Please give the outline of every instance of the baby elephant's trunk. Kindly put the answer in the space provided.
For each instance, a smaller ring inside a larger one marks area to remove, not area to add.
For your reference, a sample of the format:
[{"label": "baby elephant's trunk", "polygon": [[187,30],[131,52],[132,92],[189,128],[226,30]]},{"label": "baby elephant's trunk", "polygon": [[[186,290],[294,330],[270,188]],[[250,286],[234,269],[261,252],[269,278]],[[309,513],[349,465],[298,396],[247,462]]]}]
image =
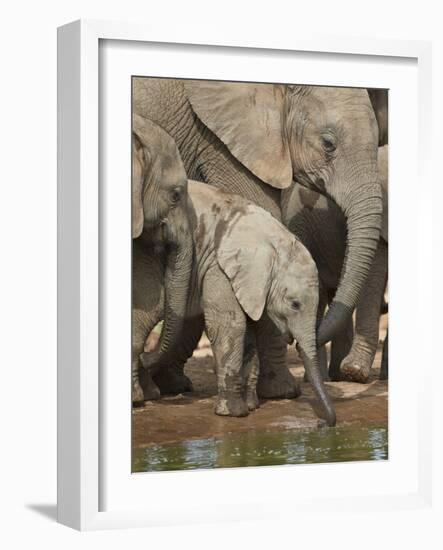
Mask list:
[{"label": "baby elephant's trunk", "polygon": [[335,426],[336,422],[336,415],[334,407],[324,384],[320,371],[315,346],[309,346],[309,351],[298,343],[298,350],[303,361],[305,368],[306,375],[314,390],[319,402],[321,410],[321,417],[324,418],[329,426]]}]

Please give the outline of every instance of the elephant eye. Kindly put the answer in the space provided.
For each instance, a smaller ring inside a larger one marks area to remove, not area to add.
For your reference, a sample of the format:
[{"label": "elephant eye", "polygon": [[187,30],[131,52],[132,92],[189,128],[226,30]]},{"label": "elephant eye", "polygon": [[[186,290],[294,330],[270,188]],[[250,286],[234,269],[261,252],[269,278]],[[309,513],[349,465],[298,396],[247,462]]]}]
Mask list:
[{"label": "elephant eye", "polygon": [[179,202],[182,196],[183,192],[183,188],[181,187],[177,187],[173,189],[170,194],[171,202],[175,204]]},{"label": "elephant eye", "polygon": [[330,134],[325,134],[321,136],[321,138],[322,146],[325,152],[330,153],[334,152],[337,146],[335,137]]},{"label": "elephant eye", "polygon": [[296,311],[300,310],[300,306],[301,306],[300,302],[296,300],[292,300],[291,303],[291,308]]}]

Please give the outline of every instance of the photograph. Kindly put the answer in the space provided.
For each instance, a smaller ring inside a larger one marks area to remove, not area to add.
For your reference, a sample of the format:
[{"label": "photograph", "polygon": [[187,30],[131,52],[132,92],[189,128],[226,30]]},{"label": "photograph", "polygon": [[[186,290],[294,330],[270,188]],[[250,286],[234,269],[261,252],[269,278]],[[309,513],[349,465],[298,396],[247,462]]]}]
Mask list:
[{"label": "photograph", "polygon": [[132,355],[128,381],[132,394],[132,473],[143,472],[388,460],[388,89],[318,86],[297,83],[273,83],[183,79],[134,74],[131,84],[131,139],[132,277]]}]

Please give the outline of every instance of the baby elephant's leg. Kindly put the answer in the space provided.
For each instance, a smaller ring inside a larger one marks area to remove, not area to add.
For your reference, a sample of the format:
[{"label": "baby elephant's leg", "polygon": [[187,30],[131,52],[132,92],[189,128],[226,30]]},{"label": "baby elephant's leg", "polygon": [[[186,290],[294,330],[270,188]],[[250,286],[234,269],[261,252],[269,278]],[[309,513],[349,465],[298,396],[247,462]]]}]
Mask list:
[{"label": "baby elephant's leg", "polygon": [[240,417],[248,415],[248,407],[245,397],[246,390],[243,363],[243,349],[246,331],[246,317],[233,293],[231,286],[227,278],[217,266],[213,266],[205,275],[203,286],[202,300],[207,334],[212,346],[215,361],[218,391],[215,413],[219,415],[234,416]]},{"label": "baby elephant's leg", "polygon": [[267,399],[276,399],[281,398],[286,399],[298,397],[301,393],[300,389],[294,377],[289,370],[286,362],[287,346],[284,342],[280,333],[274,324],[265,313],[256,324],[255,330],[260,369],[258,378],[257,389],[257,393],[259,397]]},{"label": "baby elephant's leg", "polygon": [[247,326],[247,330],[244,344],[243,361],[243,365],[246,382],[246,399],[249,411],[256,410],[259,406],[259,401],[257,393],[257,384],[259,373],[259,361],[254,330],[251,326]]}]

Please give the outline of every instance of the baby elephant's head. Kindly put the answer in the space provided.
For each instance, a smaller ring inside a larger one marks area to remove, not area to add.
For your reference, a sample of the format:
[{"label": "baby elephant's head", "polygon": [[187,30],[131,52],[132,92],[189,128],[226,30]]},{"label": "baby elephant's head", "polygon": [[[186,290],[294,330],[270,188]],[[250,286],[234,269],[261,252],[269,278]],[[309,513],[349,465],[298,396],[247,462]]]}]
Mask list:
[{"label": "baby elephant's head", "polygon": [[313,351],[315,347],[315,334],[319,295],[318,274],[316,266],[309,252],[293,235],[285,231],[285,238],[280,240],[275,251],[275,259],[273,267],[273,275],[266,306],[267,313],[277,327],[290,343],[295,339],[301,348]]},{"label": "baby elephant's head", "polygon": [[267,212],[253,205],[236,205],[236,214],[229,217],[215,231],[223,236],[215,242],[218,263],[230,280],[232,287],[241,306],[247,315],[255,321],[259,320],[265,310],[282,334],[291,340],[296,339],[300,345],[315,350],[315,333],[318,302],[318,276],[316,266],[308,251],[294,236],[289,230]]}]

